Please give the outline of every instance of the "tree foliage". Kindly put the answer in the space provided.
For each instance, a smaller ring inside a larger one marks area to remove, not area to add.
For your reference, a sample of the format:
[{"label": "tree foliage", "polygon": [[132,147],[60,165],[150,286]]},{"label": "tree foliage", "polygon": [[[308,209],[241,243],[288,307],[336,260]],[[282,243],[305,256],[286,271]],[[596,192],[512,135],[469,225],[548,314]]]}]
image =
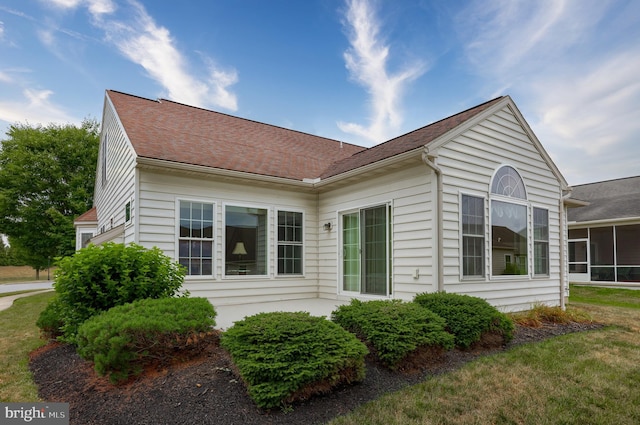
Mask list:
[{"label": "tree foliage", "polygon": [[96,164],[99,144],[98,121],[85,119],[80,127],[68,125],[31,126],[27,124],[12,125],[7,132],[8,139],[1,141],[0,152],[0,233],[6,234],[18,257],[37,270],[45,269],[50,258],[72,254],[75,248],[75,233],[72,220],[92,207]]}]

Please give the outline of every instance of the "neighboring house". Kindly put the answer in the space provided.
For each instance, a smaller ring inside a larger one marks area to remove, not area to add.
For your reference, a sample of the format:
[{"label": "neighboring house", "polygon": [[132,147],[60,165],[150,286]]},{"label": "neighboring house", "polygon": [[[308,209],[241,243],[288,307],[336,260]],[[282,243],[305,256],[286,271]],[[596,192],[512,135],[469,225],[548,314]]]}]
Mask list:
[{"label": "neighboring house", "polygon": [[632,177],[575,186],[571,197],[587,202],[587,206],[571,210],[568,215],[569,255],[569,277],[572,282],[592,282],[602,285],[608,282],[616,284],[622,283],[626,286],[632,286],[640,281],[640,176]]},{"label": "neighboring house", "polygon": [[96,216],[76,220],[78,234],[94,232],[91,243],[113,241],[158,247],[188,269],[184,286],[194,295],[214,299],[216,305],[311,298],[346,299],[355,297],[412,299],[416,293],[442,290],[481,297],[506,311],[527,309],[535,302],[561,306],[567,293],[566,244],[566,204],[569,193],[567,183],[509,96],[500,97],[368,149],[362,147],[168,101],[146,99],[114,91],[106,91],[94,202]]}]

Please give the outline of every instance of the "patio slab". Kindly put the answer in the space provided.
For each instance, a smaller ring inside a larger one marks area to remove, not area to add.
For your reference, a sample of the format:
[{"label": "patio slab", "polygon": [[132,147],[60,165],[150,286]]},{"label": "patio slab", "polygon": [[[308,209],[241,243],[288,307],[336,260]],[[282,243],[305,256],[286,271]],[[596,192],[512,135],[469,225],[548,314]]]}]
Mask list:
[{"label": "patio slab", "polygon": [[225,330],[232,326],[235,322],[249,316],[264,312],[272,312],[281,311],[290,312],[305,311],[314,316],[323,316],[329,318],[332,311],[341,305],[350,303],[349,301],[343,300],[316,298],[310,298],[308,299],[303,299],[268,302],[264,302],[229,305],[214,305],[217,314],[216,319],[216,328]]}]

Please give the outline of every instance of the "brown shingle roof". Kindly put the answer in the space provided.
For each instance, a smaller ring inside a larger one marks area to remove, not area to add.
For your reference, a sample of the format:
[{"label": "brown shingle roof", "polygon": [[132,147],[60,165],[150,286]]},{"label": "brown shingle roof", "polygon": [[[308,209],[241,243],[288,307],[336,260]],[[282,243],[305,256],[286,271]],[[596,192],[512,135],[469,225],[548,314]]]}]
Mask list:
[{"label": "brown shingle roof", "polygon": [[107,94],[113,104],[137,155],[141,157],[298,180],[330,177],[410,151],[430,143],[500,101],[502,96],[368,149],[363,147],[266,124],[165,100],[156,101],[109,90]]},{"label": "brown shingle roof", "polygon": [[109,90],[107,94],[111,100],[130,140],[138,156],[148,158],[291,179],[316,178],[331,164],[364,149],[363,147],[232,116],[165,100],[155,101]]},{"label": "brown shingle roof", "polygon": [[366,150],[360,152],[333,164],[320,177],[324,179],[333,176],[397,155],[407,152],[425,145],[435,140],[447,132],[453,129],[500,101],[504,97],[499,97],[421,128]]},{"label": "brown shingle roof", "polygon": [[92,208],[79,216],[74,220],[74,223],[85,222],[94,222],[98,221],[96,207],[92,207]]}]

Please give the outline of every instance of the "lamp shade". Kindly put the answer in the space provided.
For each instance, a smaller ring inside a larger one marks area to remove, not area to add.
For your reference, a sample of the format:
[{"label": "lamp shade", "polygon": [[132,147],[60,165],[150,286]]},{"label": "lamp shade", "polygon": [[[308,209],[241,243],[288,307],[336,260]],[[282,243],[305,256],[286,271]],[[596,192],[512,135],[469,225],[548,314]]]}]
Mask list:
[{"label": "lamp shade", "polygon": [[247,253],[243,242],[237,242],[232,252],[233,255],[246,255]]}]

